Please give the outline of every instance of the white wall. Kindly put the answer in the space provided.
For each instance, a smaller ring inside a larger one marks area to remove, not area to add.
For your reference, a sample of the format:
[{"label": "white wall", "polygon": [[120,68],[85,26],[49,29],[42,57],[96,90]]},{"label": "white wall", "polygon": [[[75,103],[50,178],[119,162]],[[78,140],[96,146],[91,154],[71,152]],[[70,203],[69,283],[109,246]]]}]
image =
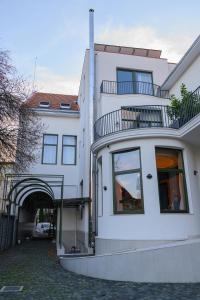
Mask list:
[{"label": "white wall", "polygon": [[175,65],[173,64],[169,64],[166,59],[157,59],[153,58],[119,54],[102,52],[96,52],[95,59],[96,73],[95,96],[95,100],[98,106],[96,117],[96,119],[103,115],[106,112],[112,111],[118,109],[123,105],[158,104],[162,102],[163,105],[166,101],[155,97],[145,96],[143,94],[143,103],[140,103],[141,95],[112,95],[100,94],[100,86],[103,80],[113,81],[117,81],[117,68],[122,68],[136,70],[140,70],[152,72],[153,76],[153,83],[160,86],[169,74]]},{"label": "white wall", "polygon": [[[80,136],[79,143],[79,175],[78,184],[80,185],[80,182],[83,181],[83,196],[88,198],[89,194],[89,190],[90,162],[90,144],[89,109],[89,53],[86,49],[85,55],[84,62],[82,70],[81,80],[79,90],[78,100],[80,107],[80,127],[79,132]],[[80,194],[80,186],[79,187],[79,196]]]},{"label": "white wall", "polygon": [[[61,257],[60,262],[63,268],[76,273],[92,277],[110,280],[142,282],[148,282],[183,283],[200,282],[200,261],[199,259],[200,243],[199,239],[191,241],[180,242],[163,246],[151,247],[151,248],[135,250],[125,252],[91,256],[70,258],[66,257]],[[173,297],[170,299],[174,299],[177,297]]]},{"label": "white wall", "polygon": [[184,83],[189,91],[193,91],[197,88],[199,87],[200,83],[199,77],[200,65],[200,54],[193,62],[190,66],[183,74],[179,79],[173,86],[170,90],[170,94],[173,95],[180,96],[180,87],[182,83]]},{"label": "white wall", "polygon": [[102,80],[117,81],[117,75],[116,68],[125,68],[129,69],[138,70],[148,71],[153,73],[153,84],[161,85],[166,78],[169,74],[172,67],[168,63],[166,59],[159,59],[139,56],[119,54],[114,53],[102,52],[97,52],[97,50],[95,54],[96,70],[96,92],[100,91],[100,87]]},{"label": "white wall", "polygon": [[97,116],[99,117],[102,116],[108,113],[119,109],[123,106],[130,106],[149,105],[168,105],[170,101],[169,99],[165,99],[151,96],[147,95],[138,94],[136,95],[116,95],[102,94],[98,101],[100,105],[101,109],[99,112],[101,114]]},{"label": "white wall", "polygon": [[[98,238],[109,239],[132,240],[169,240],[184,239],[194,235],[200,234],[200,210],[198,181],[197,176],[194,176],[193,172],[196,168],[193,150],[190,146],[185,143],[173,139],[148,138],[144,139],[137,139],[113,144],[99,151],[98,157],[102,156],[103,176],[103,186],[107,186],[107,191],[103,191],[103,216],[98,218]],[[134,148],[135,147],[140,147],[141,151],[142,176],[143,186],[144,208],[144,214],[115,215],[113,212],[113,195],[112,172],[112,152],[118,150]],[[189,206],[189,213],[172,214],[168,213],[160,213],[159,197],[157,179],[157,173],[155,159],[155,146],[176,147],[183,150],[186,178]],[[149,173],[153,176],[151,180],[146,177]]]},{"label": "white wall", "polygon": [[[94,120],[106,113],[118,109],[124,105],[140,105],[151,104],[164,105],[168,104],[168,100],[155,97],[140,95],[112,95],[100,94],[100,87],[102,80],[116,81],[116,69],[119,67],[132,69],[149,71],[153,72],[153,80],[154,84],[160,85],[168,75],[175,65],[167,62],[167,60],[136,56],[111,53],[101,52],[95,51],[95,88],[94,111]],[[90,156],[89,121],[89,97],[89,51],[86,49],[82,72],[78,99],[80,107],[80,140],[79,145],[80,157],[79,180],[79,185],[82,179],[83,181],[83,196],[88,197],[89,195],[89,173],[90,161],[89,154]]]},{"label": "white wall", "polygon": [[[79,141],[79,116],[77,115],[72,116],[65,114],[54,114],[45,112],[45,114],[38,114],[45,126],[44,133],[51,134],[58,134],[58,143],[57,160],[57,164],[53,165],[49,164],[42,164],[42,139],[37,154],[37,162],[31,166],[28,172],[32,174],[39,174],[60,175],[64,175],[64,197],[69,198],[78,197],[78,177],[79,155],[79,149],[78,145]],[[62,165],[61,159],[62,155],[62,135],[73,135],[77,136],[77,160],[76,165]],[[57,197],[59,197],[59,188],[54,189]]]}]

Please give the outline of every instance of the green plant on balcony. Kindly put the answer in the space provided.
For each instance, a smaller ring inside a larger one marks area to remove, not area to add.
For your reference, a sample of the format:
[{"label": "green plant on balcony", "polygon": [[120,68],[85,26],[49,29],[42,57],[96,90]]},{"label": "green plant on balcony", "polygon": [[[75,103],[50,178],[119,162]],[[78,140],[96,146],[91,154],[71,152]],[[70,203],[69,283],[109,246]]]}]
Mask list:
[{"label": "green plant on balcony", "polygon": [[200,112],[200,98],[198,94],[194,92],[189,92],[185,84],[182,84],[180,88],[180,98],[178,98],[173,95],[170,98],[171,102],[170,105],[167,110],[168,117],[173,121],[174,125],[176,121],[176,127],[180,127],[190,120],[191,119]]}]

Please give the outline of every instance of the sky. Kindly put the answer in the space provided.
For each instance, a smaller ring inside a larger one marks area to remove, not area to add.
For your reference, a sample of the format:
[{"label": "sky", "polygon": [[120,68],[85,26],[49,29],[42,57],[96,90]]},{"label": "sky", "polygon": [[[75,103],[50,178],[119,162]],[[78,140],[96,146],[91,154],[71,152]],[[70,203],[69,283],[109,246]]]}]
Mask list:
[{"label": "sky", "polygon": [[0,9],[1,13],[0,24],[0,49],[9,50],[13,65],[17,68],[18,72],[32,85],[34,76],[34,65],[36,60],[35,85],[35,90],[43,92],[71,94],[77,94],[78,90],[85,50],[88,46],[88,10],[92,7],[95,11],[95,42],[136,47],[152,48],[162,50],[162,57],[166,58],[171,62],[177,62],[190,46],[199,33],[200,23],[199,13],[200,9],[200,0],[194,0],[187,1],[181,0],[170,0],[166,1],[158,0],[127,0],[121,1],[111,0],[0,0]]}]

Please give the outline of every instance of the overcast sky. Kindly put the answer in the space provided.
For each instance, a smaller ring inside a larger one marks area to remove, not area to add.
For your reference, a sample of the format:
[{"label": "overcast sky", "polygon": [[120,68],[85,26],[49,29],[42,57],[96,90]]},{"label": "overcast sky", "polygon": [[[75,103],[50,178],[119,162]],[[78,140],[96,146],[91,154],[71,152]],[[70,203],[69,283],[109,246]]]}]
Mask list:
[{"label": "overcast sky", "polygon": [[0,49],[9,49],[14,64],[20,73],[32,83],[35,57],[37,57],[36,82],[37,90],[46,92],[72,94],[77,94],[85,49],[88,47],[88,8],[95,8],[95,42],[113,44],[137,47],[153,48],[162,50],[162,57],[167,58],[171,62],[177,62],[185,52],[199,33],[200,25],[200,0],[194,0],[187,1],[181,0],[171,0],[165,1],[159,0],[143,0],[139,1],[131,0],[118,1],[114,0],[4,0],[0,0],[0,9],[1,13],[0,24]]}]

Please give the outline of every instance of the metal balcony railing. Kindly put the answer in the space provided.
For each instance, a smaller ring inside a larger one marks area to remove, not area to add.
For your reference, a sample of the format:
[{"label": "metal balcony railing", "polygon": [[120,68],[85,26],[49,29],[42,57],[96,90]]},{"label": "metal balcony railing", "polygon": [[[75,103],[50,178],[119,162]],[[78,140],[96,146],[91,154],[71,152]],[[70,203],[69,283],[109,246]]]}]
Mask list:
[{"label": "metal balcony railing", "polygon": [[112,94],[122,95],[127,94],[140,94],[153,96],[163,98],[169,98],[169,92],[166,90],[161,90],[160,86],[148,82],[136,81],[122,81],[124,82],[111,81],[103,80],[101,84],[100,91],[101,93]]},{"label": "metal balcony railing", "polygon": [[190,101],[184,105],[182,105],[179,111],[179,116],[177,117],[171,106],[166,106],[159,105],[147,106],[141,106],[123,107],[120,109],[109,113],[103,116],[96,121],[94,125],[94,140],[96,141],[104,136],[127,130],[133,129],[146,128],[168,128],[177,129],[183,126],[195,116],[200,113],[200,88],[193,97],[198,100],[191,105]]}]

